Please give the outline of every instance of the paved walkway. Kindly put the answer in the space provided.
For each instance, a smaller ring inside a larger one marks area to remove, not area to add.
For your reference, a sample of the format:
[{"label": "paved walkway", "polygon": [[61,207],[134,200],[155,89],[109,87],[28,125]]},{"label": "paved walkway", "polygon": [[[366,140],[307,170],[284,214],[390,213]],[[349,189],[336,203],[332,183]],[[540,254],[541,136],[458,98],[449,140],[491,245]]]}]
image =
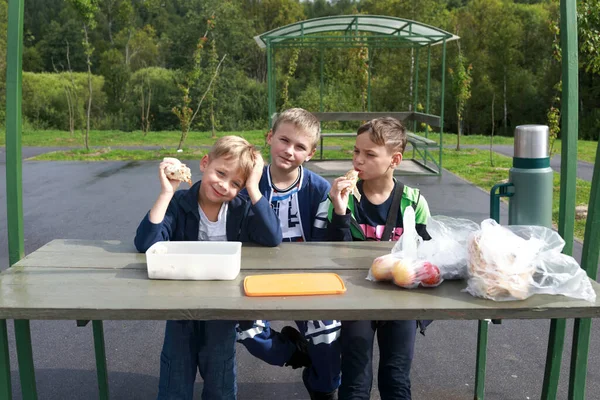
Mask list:
[{"label": "paved walkway", "polygon": [[[116,239],[131,243],[138,223],[154,201],[159,190],[155,162],[44,162],[26,161],[23,165],[25,252],[29,253],[55,238]],[[437,321],[428,328],[426,336],[418,335],[412,372],[413,394],[414,399],[453,400],[473,398],[477,325],[475,321]],[[31,325],[39,397],[52,400],[97,398],[97,391],[91,327],[77,328],[74,321],[33,321]],[[486,394],[486,400],[540,398],[549,321],[532,321],[510,320],[490,328]],[[105,332],[111,399],[139,399],[156,398],[160,352],[165,323],[154,321],[105,321]],[[470,219],[479,222],[489,216],[489,195],[471,184],[445,171],[440,177],[402,177],[404,183],[421,189],[433,213]],[[272,399],[308,400],[299,370],[270,366],[251,357],[246,350],[238,346],[237,353],[239,400]],[[6,194],[0,188],[0,270],[7,265]],[[10,321],[8,325],[12,358],[12,382],[16,400],[20,398],[14,332]],[[558,398],[567,398],[566,374],[568,370],[570,347],[567,339],[563,361],[563,371]],[[590,372],[587,385],[588,394],[600,393],[600,377]],[[600,328],[596,323],[593,327],[591,349],[600,348]],[[599,371],[600,359],[590,352],[589,371]],[[196,163],[190,163],[194,181],[201,177]],[[376,380],[371,400],[379,399]],[[506,223],[507,207],[502,204],[502,218]],[[0,175],[5,177],[5,165],[0,164]],[[196,398],[200,397],[201,383],[196,386]],[[275,322],[278,328],[293,322]],[[378,349],[376,345],[374,365],[378,362]],[[575,245],[578,259],[582,246]]]}]

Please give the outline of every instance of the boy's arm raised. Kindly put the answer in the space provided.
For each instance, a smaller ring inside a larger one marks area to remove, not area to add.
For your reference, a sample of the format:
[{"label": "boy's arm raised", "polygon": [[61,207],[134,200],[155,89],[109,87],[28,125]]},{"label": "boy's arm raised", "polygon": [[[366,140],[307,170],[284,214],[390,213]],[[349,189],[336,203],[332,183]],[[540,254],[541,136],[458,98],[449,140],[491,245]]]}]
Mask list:
[{"label": "boy's arm raised", "polygon": [[164,170],[171,163],[162,161],[159,167],[159,179],[161,183],[161,191],[152,208],[142,221],[138,227],[134,241],[137,250],[144,253],[150,246],[158,241],[170,239],[175,212],[174,205],[170,206],[175,191],[178,187],[181,181],[169,180],[167,177]]}]

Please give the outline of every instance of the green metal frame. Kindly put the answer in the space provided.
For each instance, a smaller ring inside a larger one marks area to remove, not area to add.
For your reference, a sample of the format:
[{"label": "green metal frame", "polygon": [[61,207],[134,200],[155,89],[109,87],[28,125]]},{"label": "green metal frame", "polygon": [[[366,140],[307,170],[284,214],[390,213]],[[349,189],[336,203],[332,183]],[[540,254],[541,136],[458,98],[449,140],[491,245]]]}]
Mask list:
[{"label": "green metal frame", "polygon": [[[457,40],[458,37],[440,29],[414,21],[395,17],[364,15],[346,15],[311,19],[284,26],[254,37],[259,46],[266,49],[267,61],[267,73],[269,125],[272,126],[273,118],[277,111],[276,98],[275,49],[307,48],[319,50],[320,60],[320,92],[319,111],[324,112],[323,101],[323,53],[324,49],[343,48],[369,48],[367,95],[367,110],[371,112],[371,50],[383,48],[388,49],[415,49],[415,66],[412,78],[414,85],[412,106],[415,111],[419,102],[419,92],[420,48],[427,48],[426,114],[430,109],[431,69],[431,46],[442,44],[442,83],[440,103],[441,115],[440,137],[438,151],[438,159],[434,158],[428,147],[414,151],[412,160],[423,167],[427,171],[416,175],[440,175],[442,168],[442,142],[445,88],[446,43],[450,40]],[[412,128],[415,133],[418,122],[414,121]],[[420,159],[414,158],[415,153],[420,155]],[[429,134],[427,126],[426,137]]]},{"label": "green metal frame", "polygon": [[[24,0],[15,0],[8,3],[7,89],[6,110],[6,180],[9,262],[11,267],[24,256],[22,192],[21,125],[21,70],[23,43],[23,20]],[[574,218],[578,126],[577,117],[578,81],[576,0],[561,0],[561,40],[563,60],[562,133],[562,157],[559,225],[559,232],[566,242],[565,253],[572,254]],[[600,226],[600,147],[599,143],[594,171],[584,242],[582,265],[592,280],[596,278],[599,258]],[[584,400],[591,323],[590,319],[576,319],[575,324],[569,384],[569,400]],[[29,320],[15,320],[15,334],[23,399],[37,399],[30,332]],[[542,396],[544,400],[556,399],[565,333],[565,320],[552,320],[551,326]],[[8,400],[12,398],[9,349],[6,321],[0,319],[0,400]],[[97,364],[100,398],[108,398],[108,386],[102,321],[92,321]],[[275,114],[275,80],[272,74],[274,65],[274,47],[267,37],[268,90],[269,120]],[[428,67],[426,113],[429,113],[430,63],[430,45],[441,43],[443,47],[442,65],[445,70],[445,43],[453,38],[436,38],[432,35],[415,36],[421,45],[428,45]],[[361,27],[359,21],[363,16],[354,16],[352,22],[345,27],[345,36],[354,45],[364,46],[360,40],[355,40]],[[413,33],[414,21],[404,20],[405,24],[393,31],[392,36],[402,37]],[[371,48],[385,47],[401,48],[401,45],[391,46],[375,35],[364,42]],[[482,383],[485,376],[485,350],[478,354],[477,365],[477,375]],[[487,325],[479,331],[481,344],[487,344]],[[441,132],[443,132],[443,106],[445,78],[443,73],[442,84]],[[475,399],[483,399],[484,391],[482,385],[475,395]],[[380,19],[401,20],[389,17],[376,17]],[[305,25],[300,28],[304,36]],[[443,143],[440,136],[440,150]],[[321,44],[321,48],[329,47]]]}]

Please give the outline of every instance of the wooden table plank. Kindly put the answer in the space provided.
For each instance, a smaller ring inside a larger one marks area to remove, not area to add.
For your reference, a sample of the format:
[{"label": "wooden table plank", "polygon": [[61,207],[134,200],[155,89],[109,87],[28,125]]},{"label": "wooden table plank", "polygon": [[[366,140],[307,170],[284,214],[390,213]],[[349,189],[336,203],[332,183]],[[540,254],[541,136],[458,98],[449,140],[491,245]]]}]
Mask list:
[{"label": "wooden table plank", "polygon": [[[269,270],[288,269],[292,270],[311,269],[368,269],[374,258],[390,252],[394,243],[376,242],[311,242],[309,243],[283,243],[278,247],[270,248],[246,244],[242,245],[242,269],[262,269]],[[133,242],[74,240],[55,240],[37,250],[18,262],[15,266],[33,267],[112,269],[128,268],[133,269],[146,269],[146,259],[144,254],[136,253]]]},{"label": "wooden table plank", "polygon": [[[288,297],[245,297],[242,287],[243,278],[247,275],[265,273],[264,269],[243,271],[237,279],[232,281],[171,281],[149,280],[145,271],[134,269],[100,269],[29,267],[12,267],[0,275],[0,319],[53,319],[150,320],[183,319],[267,319],[275,320],[306,319],[479,319],[487,318],[512,319],[533,318],[598,317],[600,313],[600,300],[593,303],[557,296],[534,296],[526,301],[508,302],[496,302],[475,298],[461,291],[467,284],[460,281],[446,281],[438,288],[409,290],[401,289],[390,283],[376,283],[365,280],[365,270],[337,270],[347,285],[347,291],[344,295]],[[593,286],[598,294],[600,286],[594,282]]]}]

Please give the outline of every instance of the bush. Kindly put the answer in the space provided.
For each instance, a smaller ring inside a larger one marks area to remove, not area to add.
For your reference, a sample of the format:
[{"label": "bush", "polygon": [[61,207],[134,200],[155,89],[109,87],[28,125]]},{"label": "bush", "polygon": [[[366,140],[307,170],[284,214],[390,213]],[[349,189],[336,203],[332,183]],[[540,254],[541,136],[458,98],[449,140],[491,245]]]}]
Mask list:
[{"label": "bush", "polygon": [[[37,73],[23,72],[22,105],[23,117],[30,121],[33,127],[37,129],[52,129],[69,130],[69,113],[66,92],[66,88],[72,86],[70,73]],[[88,98],[88,90],[87,73],[73,73],[72,78],[74,82],[77,106],[75,111],[76,123],[76,128],[81,127],[85,122]],[[92,76],[92,108],[91,115],[93,119],[101,118],[104,114],[104,108],[106,104],[106,97],[103,91],[104,78],[100,76]]]}]

